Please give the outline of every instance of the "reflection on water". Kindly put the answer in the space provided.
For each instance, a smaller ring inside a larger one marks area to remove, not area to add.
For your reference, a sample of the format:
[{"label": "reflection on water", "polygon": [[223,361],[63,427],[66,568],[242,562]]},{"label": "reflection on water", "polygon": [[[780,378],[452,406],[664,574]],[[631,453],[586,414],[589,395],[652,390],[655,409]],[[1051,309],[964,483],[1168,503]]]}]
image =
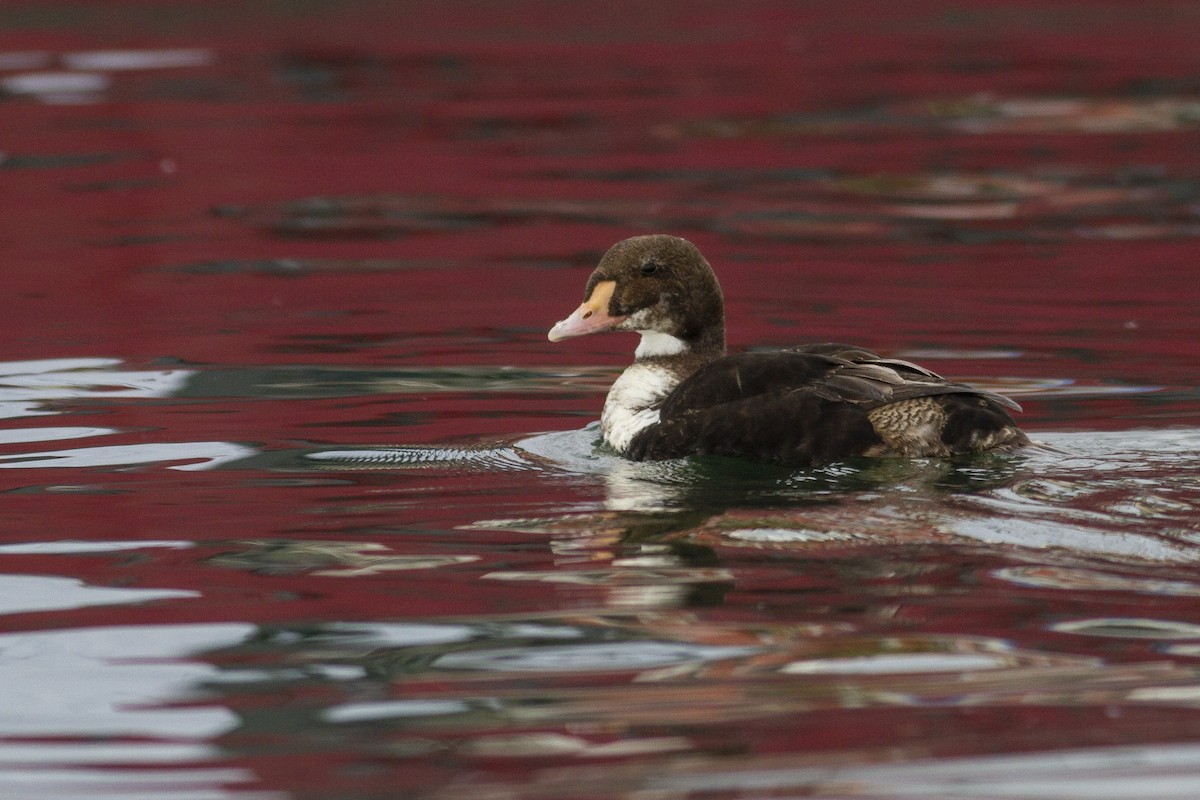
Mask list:
[{"label": "reflection on water", "polygon": [[[5,712],[0,727],[0,790],[8,797],[149,797],[154,796],[209,797],[229,786],[234,797],[267,795],[241,793],[232,787],[253,782],[252,771],[220,765],[220,750],[209,741],[237,727],[237,716],[220,702],[206,701],[195,688],[217,670],[188,656],[245,638],[251,630],[246,624],[204,625],[129,625],[0,634],[0,672]],[[103,597],[90,602],[129,603],[154,599],[154,593],[139,599],[131,590],[122,597]],[[31,610],[27,602],[14,606],[7,597],[0,597],[5,614]],[[19,588],[16,575],[0,578],[2,591]],[[157,593],[161,597],[198,593]],[[44,609],[70,607],[42,605]]]},{"label": "reflection on water", "polygon": [[[694,192],[660,211],[661,227],[681,232],[712,229],[733,236],[767,240],[878,242],[951,237],[970,242],[1103,240],[1132,241],[1197,238],[1200,229],[1192,208],[1200,198],[1200,184],[1185,174],[1150,184],[1131,175],[1118,178],[1074,172],[1062,174],[969,174],[907,175],[723,170],[718,176],[649,169],[601,174],[591,171],[588,177],[622,186],[679,182],[694,185]],[[468,200],[455,196],[383,196],[315,197],[276,206],[238,211],[237,217],[282,236],[325,240],[392,237],[427,230],[467,230],[518,223],[532,225],[548,218],[564,223],[601,221],[617,227],[637,227],[646,212],[643,204],[631,198],[564,201],[558,198],[492,197]],[[297,274],[332,266],[312,259],[281,262],[220,263],[189,267],[197,271],[259,271],[276,274]],[[748,184],[757,201],[752,208],[724,208],[717,202],[709,183],[731,181]],[[352,271],[422,269],[428,264],[369,261],[340,265]],[[1196,113],[1187,127],[1200,128],[1200,104],[1192,105]],[[704,129],[689,129],[683,136],[706,135]],[[765,132],[734,129],[734,133],[757,136]],[[1005,129],[988,122],[1000,132],[1019,132],[1019,128]],[[1019,236],[1011,227],[1023,222]],[[782,135],[800,132],[784,127]]]},{"label": "reflection on water", "polygon": [[84,585],[82,581],[68,578],[9,574],[0,576],[0,613],[8,614],[75,609],[91,606],[144,602],[163,599],[196,597],[199,593],[191,591],[167,590],[123,589]]},{"label": "reflection on water", "polygon": [[[9,419],[57,414],[53,404],[59,401],[83,402],[110,399],[126,400],[164,398],[176,395],[195,372],[188,370],[135,371],[122,369],[120,359],[100,358],[82,358],[0,363],[0,415]],[[70,468],[119,466],[167,461],[189,461],[169,468],[181,470],[207,469],[222,463],[242,459],[254,452],[250,447],[226,442],[144,443],[0,454],[0,468],[47,467]],[[0,430],[0,444],[20,444],[118,434],[114,428],[54,427]]]},{"label": "reflection on water", "polygon": [[[606,450],[593,423],[542,434],[463,437],[442,444],[185,441],[163,429],[112,446],[90,442],[130,436],[126,426],[50,425],[53,417],[101,407],[111,416],[137,404],[178,414],[269,403],[283,417],[318,402],[372,404],[378,397],[583,395],[597,401],[607,377],[584,370],[374,369],[132,370],[113,358],[6,364],[13,423],[36,417],[38,427],[9,427],[0,464],[41,480],[62,471],[78,482],[10,487],[10,498],[126,496],[182,468],[204,478],[188,494],[198,510],[214,484],[252,500],[251,506],[223,503],[185,521],[186,536],[169,516],[135,536],[28,533],[0,545],[0,611],[26,628],[0,637],[0,662],[12,694],[0,762],[36,761],[45,791],[104,793],[108,784],[146,796],[270,797],[269,745],[391,766],[333,780],[324,796],[338,796],[347,782],[368,795],[403,773],[406,790],[434,793],[464,769],[491,775],[464,796],[689,796],[726,785],[741,791],[832,793],[851,797],[956,796],[1070,797],[1104,754],[1127,759],[1156,797],[1183,797],[1182,785],[1140,769],[1171,750],[1120,745],[1154,718],[1168,739],[1189,736],[1200,699],[1200,629],[1193,612],[1200,585],[1192,573],[1200,540],[1200,428],[1034,433],[1037,445],[1019,452],[955,460],[863,459],[803,471],[718,458],[633,464]],[[1162,390],[1045,379],[1013,386],[1025,402],[1043,406],[1116,396],[1132,412],[1162,408]],[[836,726],[841,714],[863,719],[850,737],[790,754],[779,746],[801,725]],[[586,764],[615,761],[595,790],[573,795],[546,764]],[[303,499],[284,528],[262,527],[253,504],[293,494]],[[51,703],[24,691],[37,675],[65,688]],[[1018,751],[1051,746],[1063,755],[1053,766]],[[229,764],[227,752],[256,763],[254,772]],[[1010,720],[1039,718],[1044,736]],[[1183,749],[1178,774],[1198,778]],[[81,446],[41,451],[40,443],[74,441]],[[487,772],[497,762],[513,765],[511,775]],[[1005,772],[1030,758],[1020,781]],[[447,770],[411,771],[441,759]],[[246,614],[248,600],[267,617]]]},{"label": "reflection on water", "polygon": [[[997,757],[928,761],[915,756],[910,763],[895,766],[789,765],[771,759],[740,772],[677,771],[649,782],[654,790],[687,796],[748,788],[761,792],[789,791],[818,796],[829,793],[839,797],[864,798],[1057,798],[1069,799],[1097,797],[1183,799],[1193,795],[1200,752],[1196,747],[1179,745],[1153,748],[1123,747],[1060,751],[1044,755],[1017,754]],[[606,780],[621,781],[624,776],[608,773]],[[577,773],[574,779],[586,781],[590,775]]]},{"label": "reflection on water", "polygon": [[[1189,735],[1200,696],[1200,629],[1192,612],[1200,587],[1192,572],[1200,539],[1200,428],[1134,428],[1096,433],[1035,431],[1036,446],[1014,453],[953,460],[862,459],[803,471],[717,458],[638,464],[615,457],[599,440],[595,423],[543,434],[463,437],[442,444],[189,441],[164,431],[47,423],[91,407],[115,415],[135,407],[192,413],[269,403],[284,418],[312,403],[484,393],[507,397],[577,394],[598,401],[608,373],[575,369],[129,369],[118,360],[93,358],[5,365],[10,418],[0,465],[40,480],[64,472],[76,483],[10,484],[9,497],[121,497],[176,470],[210,475],[188,492],[198,510],[212,480],[251,498],[300,493],[286,528],[263,528],[252,506],[223,504],[185,521],[186,536],[169,516],[130,539],[80,530],[48,536],[34,528],[0,546],[0,610],[29,629],[0,636],[0,661],[12,694],[0,762],[36,762],[39,791],[206,797],[272,797],[268,740],[361,763],[382,759],[392,767],[349,779],[361,792],[374,792],[400,769],[406,789],[437,793],[451,775],[499,762],[521,765],[478,784],[474,797],[689,795],[719,786],[865,797],[970,796],[1071,797],[1096,758],[1156,759],[1168,749],[1110,747],[1088,733],[1135,737],[1153,714],[1169,738]],[[1010,386],[1027,403],[1045,406],[1116,397],[1131,413],[1163,407],[1162,389],[1041,378]],[[868,715],[827,765],[816,751],[779,754],[797,724],[832,725],[842,715]],[[592,794],[572,794],[544,764],[584,764],[619,762]],[[1006,752],[1051,743],[1064,760],[1035,766],[1019,781],[1005,776]],[[1031,737],[1004,720],[1033,711],[1054,740]],[[1183,797],[1181,785],[1134,769],[1160,798]],[[21,688],[48,676],[64,688],[50,704]],[[253,772],[228,763],[227,752],[254,760]],[[411,770],[447,758],[448,772]],[[964,776],[989,775],[976,796]],[[247,598],[276,622],[246,614]],[[340,796],[347,779],[339,776],[324,796]],[[1199,772],[1184,760],[1178,770],[1194,782]],[[43,441],[80,446],[38,451]],[[0,788],[19,779],[0,770]]]},{"label": "reflection on water", "polygon": [[[23,560],[101,580],[8,573],[0,582],[6,615],[51,614],[115,606],[141,609],[147,622],[8,634],[0,644],[14,692],[55,663],[55,680],[73,688],[53,705],[13,700],[1,759],[20,761],[21,737],[57,737],[59,743],[35,754],[47,787],[76,786],[102,792],[106,777],[146,794],[158,787],[252,787],[263,775],[222,765],[221,749],[262,759],[264,734],[317,753],[334,741],[340,758],[384,760],[405,771],[434,757],[468,770],[499,760],[516,764],[524,790],[496,775],[473,796],[567,796],[548,763],[621,762],[588,797],[660,792],[683,797],[718,786],[864,797],[967,796],[1070,797],[1098,757],[1126,757],[1156,797],[1183,797],[1180,783],[1137,770],[1169,750],[1095,749],[1090,720],[1103,717],[1107,731],[1138,730],[1147,714],[1166,713],[1171,736],[1187,734],[1200,696],[1199,630],[1190,611],[1200,588],[1191,571],[1200,534],[1200,431],[1138,429],[1100,433],[1036,432],[1039,445],[1021,452],[952,461],[883,459],[794,470],[715,458],[638,465],[611,455],[591,424],[579,429],[504,439],[481,437],[445,445],[291,446],[158,442],[3,455],[29,470],[135,467],[145,477],[193,457],[237,483],[269,479],[278,491],[319,489],[328,498],[301,513],[335,523],[326,531],[253,538],[233,533],[192,539],[32,539],[0,546],[0,566],[18,570]],[[68,364],[36,372],[52,398],[26,384],[22,400],[39,420],[70,392],[80,403],[207,402],[201,369],[169,382],[107,362],[85,373]],[[845,741],[832,765],[813,754],[782,756],[772,744],[802,721],[868,714],[878,732]],[[1020,781],[1005,773],[1024,757],[987,755],[1031,742],[1002,719],[1040,708],[1062,760],[1030,763]],[[396,391],[396,381],[313,373],[278,399],[292,404]],[[452,526],[429,532],[403,515],[492,480],[535,493],[524,500],[458,499]],[[220,611],[230,590],[313,611],[265,625]],[[121,435],[120,428],[16,428],[8,444]],[[251,381],[226,381],[224,403],[266,402],[276,385],[258,373]],[[151,623],[172,615],[165,603],[226,617],[229,623]],[[540,502],[537,487],[591,487],[582,503]],[[168,580],[172,563],[188,589],[104,585],[106,581]],[[1023,393],[1032,403],[1060,402],[1054,384]],[[425,389],[452,394],[465,384],[439,381],[431,370]],[[405,786],[431,792],[444,780],[436,773]],[[974,719],[1004,731],[986,747]],[[703,759],[649,767],[672,754]],[[546,392],[542,377],[530,374],[530,393]],[[352,781],[365,792],[377,784],[366,774]],[[225,796],[273,796],[230,788]],[[1198,775],[1185,757],[1180,775]]]}]

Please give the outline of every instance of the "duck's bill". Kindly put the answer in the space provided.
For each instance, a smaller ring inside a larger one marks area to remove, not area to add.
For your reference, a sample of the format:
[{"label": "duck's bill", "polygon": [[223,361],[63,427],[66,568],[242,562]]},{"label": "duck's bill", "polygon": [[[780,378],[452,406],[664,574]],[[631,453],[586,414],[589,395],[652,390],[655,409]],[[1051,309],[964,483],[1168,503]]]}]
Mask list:
[{"label": "duck's bill", "polygon": [[614,329],[626,319],[623,315],[615,317],[609,315],[608,308],[615,285],[613,281],[602,281],[595,286],[589,298],[567,318],[556,323],[548,333],[549,340],[555,342],[565,339]]}]

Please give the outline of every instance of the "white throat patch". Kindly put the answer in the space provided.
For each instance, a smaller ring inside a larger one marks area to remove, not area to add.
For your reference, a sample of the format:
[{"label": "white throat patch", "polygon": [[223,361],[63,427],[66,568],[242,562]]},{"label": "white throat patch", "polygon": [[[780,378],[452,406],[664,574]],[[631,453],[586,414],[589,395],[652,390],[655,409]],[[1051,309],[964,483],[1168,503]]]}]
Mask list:
[{"label": "white throat patch", "polygon": [[639,331],[641,339],[635,351],[635,358],[640,359],[661,356],[670,356],[686,352],[689,348],[688,344],[677,338],[668,334],[656,331]]},{"label": "white throat patch", "polygon": [[614,383],[607,396],[601,417],[601,431],[604,438],[613,448],[622,453],[627,451],[634,437],[644,429],[659,422],[659,404],[674,388],[679,381],[670,372],[660,367],[634,363]]}]

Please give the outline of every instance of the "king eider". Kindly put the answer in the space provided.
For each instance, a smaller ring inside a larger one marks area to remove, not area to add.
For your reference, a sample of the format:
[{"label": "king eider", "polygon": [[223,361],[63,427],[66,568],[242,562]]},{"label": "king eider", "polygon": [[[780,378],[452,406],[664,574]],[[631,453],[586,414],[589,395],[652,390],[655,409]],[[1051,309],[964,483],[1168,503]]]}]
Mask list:
[{"label": "king eider", "polygon": [[692,243],[666,234],[626,238],[609,249],[587,281],[582,305],[548,332],[551,342],[603,331],[634,331],[641,335],[633,364],[615,381],[605,400],[600,425],[604,440],[619,453],[633,460],[659,460],[711,454],[810,467],[858,456],[940,457],[1016,448],[1030,443],[1005,409],[1021,410],[1010,398],[945,379],[915,363],[882,357],[864,348],[841,344],[812,344],[776,351],[725,355],[723,293],[709,264]]}]

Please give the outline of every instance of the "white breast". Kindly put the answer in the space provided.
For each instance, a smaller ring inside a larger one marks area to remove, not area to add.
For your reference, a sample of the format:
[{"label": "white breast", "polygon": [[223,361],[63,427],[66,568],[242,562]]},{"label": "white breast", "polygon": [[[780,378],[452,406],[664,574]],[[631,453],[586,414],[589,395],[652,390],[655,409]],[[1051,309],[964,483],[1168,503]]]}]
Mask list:
[{"label": "white breast", "polygon": [[634,437],[642,430],[659,422],[658,404],[677,386],[678,381],[672,373],[660,367],[635,363],[624,371],[611,388],[606,399],[601,418],[601,431],[605,440],[616,450],[623,453],[627,451]]}]

